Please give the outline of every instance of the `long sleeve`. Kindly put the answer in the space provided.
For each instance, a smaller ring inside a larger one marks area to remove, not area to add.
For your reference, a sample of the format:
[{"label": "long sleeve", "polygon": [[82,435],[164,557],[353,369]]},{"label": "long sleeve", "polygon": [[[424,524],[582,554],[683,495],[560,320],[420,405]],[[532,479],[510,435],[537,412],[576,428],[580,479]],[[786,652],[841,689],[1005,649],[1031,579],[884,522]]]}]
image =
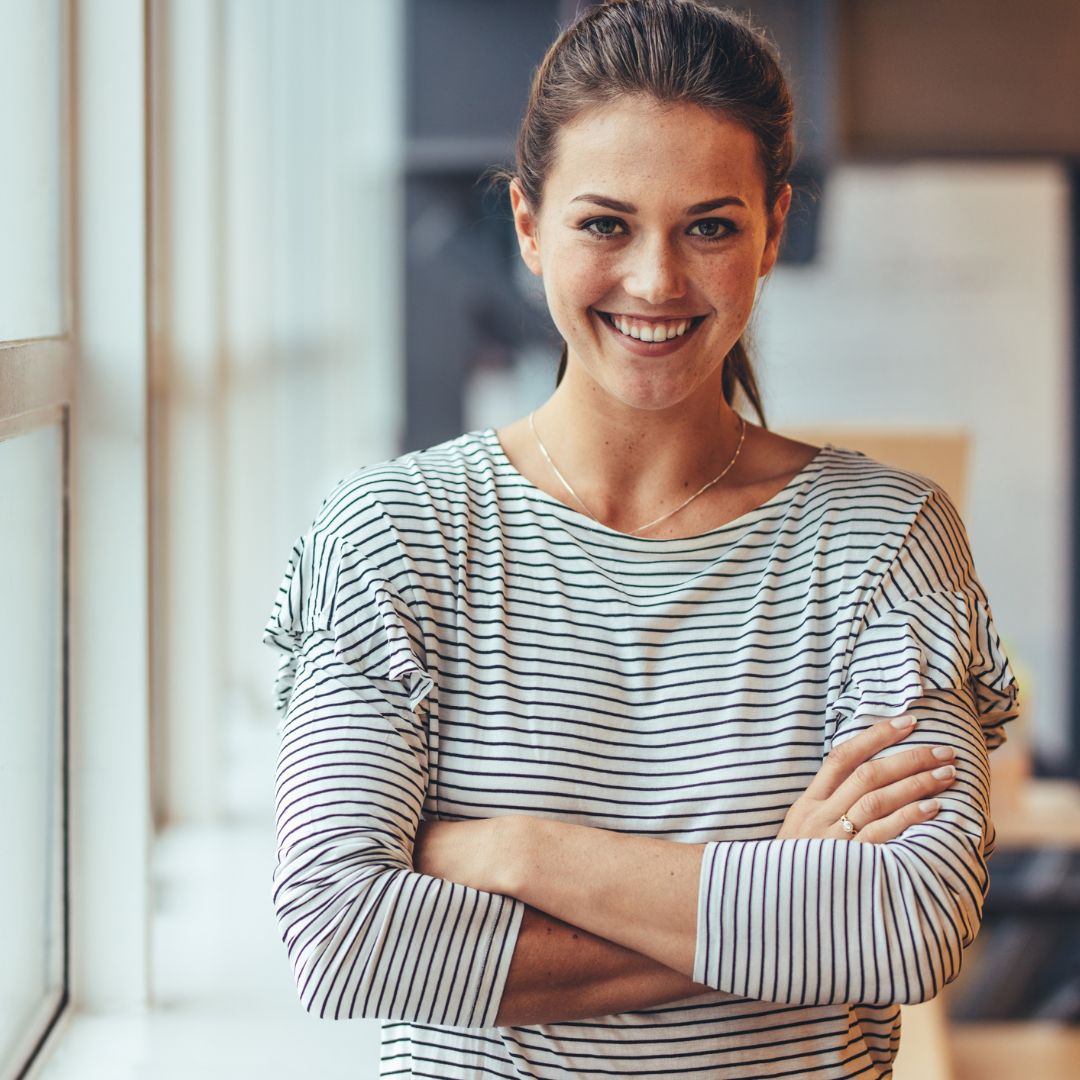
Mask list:
[{"label": "long sleeve", "polygon": [[931,490],[875,587],[864,598],[847,654],[846,673],[830,707],[833,745],[884,717],[913,713],[919,721],[915,733],[888,752],[900,752],[917,744],[947,743],[956,749],[957,780],[943,797],[939,815],[881,846],[843,840],[791,840],[707,843],[700,872],[694,979],[717,989],[757,999],[800,1004],[918,1002],[932,997],[959,973],[962,953],[978,931],[988,880],[985,860],[994,845],[989,813],[988,749],[1003,741],[1002,725],[1018,712],[1018,690],[977,577],[963,524],[944,491]]},{"label": "long sleeve", "polygon": [[421,637],[395,582],[343,538],[312,529],[298,540],[262,640],[281,651],[277,684],[280,741],[276,780],[277,852],[272,903],[306,1011],[330,1019],[373,1017],[459,1027],[493,1027],[525,907],[520,901],[413,872],[412,852],[429,778],[423,706],[434,684],[424,664]]}]

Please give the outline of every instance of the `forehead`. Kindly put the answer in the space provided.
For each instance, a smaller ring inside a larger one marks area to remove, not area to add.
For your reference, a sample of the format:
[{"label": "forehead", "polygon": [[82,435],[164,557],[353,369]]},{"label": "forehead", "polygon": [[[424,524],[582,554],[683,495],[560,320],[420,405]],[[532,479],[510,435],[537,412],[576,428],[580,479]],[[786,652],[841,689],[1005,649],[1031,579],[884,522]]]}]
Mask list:
[{"label": "forehead", "polygon": [[738,195],[751,207],[763,205],[764,187],[756,138],[748,128],[717,113],[689,103],[659,103],[652,98],[627,98],[583,111],[559,132],[554,160],[545,185],[545,200],[561,205],[583,192],[600,193],[633,203],[637,199],[667,199],[682,206],[722,195]]}]

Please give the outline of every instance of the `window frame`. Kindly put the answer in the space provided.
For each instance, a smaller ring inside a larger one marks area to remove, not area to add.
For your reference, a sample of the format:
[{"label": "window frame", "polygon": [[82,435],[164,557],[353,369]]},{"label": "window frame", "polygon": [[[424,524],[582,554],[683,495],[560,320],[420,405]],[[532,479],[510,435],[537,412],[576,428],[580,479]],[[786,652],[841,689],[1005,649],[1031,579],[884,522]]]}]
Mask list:
[{"label": "window frame", "polygon": [[148,32],[149,0],[59,0],[62,332],[56,336],[0,343],[0,439],[14,438],[45,425],[61,425],[62,603],[60,777],[63,953],[62,985],[45,999],[10,1061],[0,1063],[20,1076],[35,1076],[79,1012],[129,1014],[143,1011],[150,999],[150,931],[149,678],[147,361],[151,328],[148,298],[150,285]]},{"label": "window frame", "polygon": [[58,811],[57,840],[61,848],[44,854],[59,867],[58,895],[49,899],[59,904],[61,983],[38,1002],[32,1022],[16,1045],[11,1063],[20,1072],[37,1057],[63,1017],[71,998],[71,852],[70,807],[71,803],[69,638],[71,413],[76,357],[73,329],[75,312],[74,252],[76,219],[75,196],[74,0],[57,0],[58,26],[59,129],[60,261],[60,306],[63,332],[56,336],[0,342],[0,443],[49,427],[59,427],[61,467],[59,498],[60,540],[60,622],[59,717],[58,747],[58,758],[54,763],[55,801]]}]

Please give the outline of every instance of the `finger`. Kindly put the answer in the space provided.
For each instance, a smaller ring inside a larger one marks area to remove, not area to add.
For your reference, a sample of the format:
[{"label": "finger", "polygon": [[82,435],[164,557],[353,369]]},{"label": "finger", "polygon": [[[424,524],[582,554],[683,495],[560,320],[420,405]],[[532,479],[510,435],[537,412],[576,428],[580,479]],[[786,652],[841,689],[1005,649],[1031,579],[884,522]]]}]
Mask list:
[{"label": "finger", "polygon": [[[847,812],[850,818],[850,810],[856,803],[872,792],[878,792],[896,782],[953,763],[955,759],[955,750],[948,746],[924,746],[861,763],[826,802],[824,809],[838,819],[841,813]],[[872,814],[871,819],[882,815]]]},{"label": "finger", "polygon": [[805,793],[808,797],[823,802],[831,797],[838,788],[854,771],[857,767],[883,749],[900,741],[914,729],[915,719],[911,714],[883,720],[855,736],[833,746]]},{"label": "finger", "polygon": [[883,819],[906,806],[937,795],[948,789],[955,782],[956,770],[954,764],[939,765],[930,771],[921,772],[870,792],[857,800],[845,814],[860,830],[875,821]]},{"label": "finger", "polygon": [[[940,800],[935,798],[914,803],[910,803],[886,817],[873,822],[865,828],[858,831],[853,838],[863,842],[877,844],[898,838],[910,826],[933,819],[939,811],[941,806]],[[838,827],[842,835],[844,831]]]}]

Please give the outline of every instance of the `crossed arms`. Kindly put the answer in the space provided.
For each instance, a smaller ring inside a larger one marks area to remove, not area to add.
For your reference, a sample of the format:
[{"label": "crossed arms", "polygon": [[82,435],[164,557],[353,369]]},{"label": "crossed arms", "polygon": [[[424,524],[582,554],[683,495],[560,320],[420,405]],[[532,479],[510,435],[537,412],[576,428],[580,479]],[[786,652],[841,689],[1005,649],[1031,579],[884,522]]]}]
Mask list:
[{"label": "crossed arms", "polygon": [[[273,900],[304,1007],[323,1017],[375,1016],[457,1026],[540,1023],[642,1008],[715,990],[786,1002],[923,1000],[956,975],[961,949],[975,935],[984,889],[986,750],[969,701],[945,698],[918,716],[919,759],[899,781],[863,769],[859,780],[878,801],[876,823],[895,815],[882,801],[893,783],[907,813],[918,806],[913,778],[925,777],[930,747],[944,742],[956,751],[957,779],[941,814],[925,813],[903,837],[860,843],[837,837],[830,800],[848,780],[799,801],[803,816],[775,840],[688,845],[527,817],[421,824],[427,769],[423,724],[393,699],[393,687],[374,687],[326,654],[304,668],[292,696],[278,763],[278,859]],[[877,755],[876,766],[908,755],[881,756],[849,739],[848,766]],[[454,861],[453,851],[494,851],[516,855],[502,864],[481,858]],[[751,953],[776,945],[780,915],[791,955]],[[784,894],[787,914],[771,910],[762,900]],[[488,847],[459,843],[487,829]],[[698,942],[699,917],[712,935],[703,947]]]}]

